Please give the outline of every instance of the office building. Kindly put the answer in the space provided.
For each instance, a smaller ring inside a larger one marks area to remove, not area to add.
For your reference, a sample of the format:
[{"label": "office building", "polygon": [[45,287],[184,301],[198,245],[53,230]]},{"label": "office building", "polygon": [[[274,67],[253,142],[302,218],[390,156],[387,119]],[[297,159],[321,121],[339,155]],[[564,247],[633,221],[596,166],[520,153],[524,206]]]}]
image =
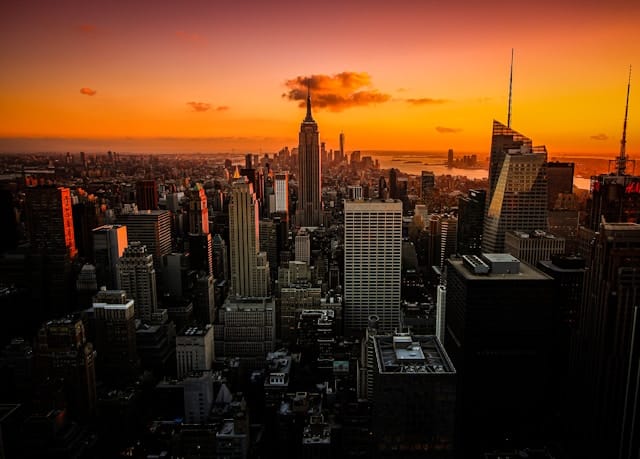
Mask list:
[{"label": "office building", "polygon": [[209,234],[209,219],[206,194],[204,189],[199,183],[196,186],[188,190],[185,194],[187,198],[188,206],[188,213],[189,219],[188,232],[195,234]]},{"label": "office building", "polygon": [[456,446],[459,457],[475,457],[484,452],[500,447],[505,438],[510,438],[516,444],[544,444],[549,417],[551,366],[551,353],[553,317],[553,279],[508,254],[484,254],[480,256],[466,255],[459,259],[448,258],[446,277],[446,326],[445,347],[458,372]]},{"label": "office building", "polygon": [[402,202],[395,200],[386,201],[346,201],[344,207],[345,221],[344,264],[345,322],[345,328],[354,332],[359,332],[367,327],[369,315],[377,315],[380,320],[380,330],[391,331],[398,326],[400,305],[402,232]]},{"label": "office building", "polygon": [[165,210],[149,210],[147,211],[136,211],[121,214],[117,219],[117,223],[126,226],[128,242],[139,241],[147,247],[147,252],[153,256],[153,261],[156,271],[162,272],[162,261],[164,256],[172,252],[171,219],[170,212]]},{"label": "office building", "polygon": [[509,253],[521,261],[528,263],[532,266],[536,266],[539,260],[550,260],[552,256],[565,253],[565,240],[550,233],[538,230],[533,232],[515,231],[508,231],[505,236],[505,252]]},{"label": "office building", "polygon": [[202,271],[212,276],[214,272],[213,239],[210,233],[189,233],[187,237],[187,248],[189,256],[189,266],[191,270]]},{"label": "office building", "polygon": [[236,175],[232,187],[232,197],[229,206],[229,229],[231,264],[231,293],[238,297],[264,297],[268,295],[269,287],[269,266],[266,253],[260,251],[259,225],[259,209],[258,202],[251,185],[246,178]]},{"label": "office building", "polygon": [[289,173],[287,171],[275,174],[274,190],[275,192],[275,207],[272,212],[280,213],[286,215],[286,220],[288,220],[289,208]]},{"label": "office building", "polygon": [[105,286],[109,289],[114,289],[117,284],[117,277],[116,266],[125,249],[128,245],[127,228],[122,225],[104,225],[97,228],[93,229],[93,258],[95,263],[98,286]]},{"label": "office building", "polygon": [[409,333],[396,333],[391,335],[377,335],[373,337],[375,356],[373,383],[372,427],[375,457],[397,457],[398,451],[403,451],[403,457],[425,457],[426,451],[437,451],[441,454],[452,454],[453,448],[456,396],[456,371],[440,342],[435,336],[413,335]]},{"label": "office building", "polygon": [[424,203],[429,206],[431,198],[435,188],[435,174],[430,171],[421,171],[421,196]]},{"label": "office building", "polygon": [[176,346],[177,374],[178,378],[183,378],[193,371],[199,371],[210,370],[215,357],[214,348],[214,333],[213,326],[209,324],[202,327],[188,327],[183,333],[179,333],[176,337]]},{"label": "office building", "polygon": [[[45,322],[39,329],[34,347],[36,374],[40,383],[40,402],[47,411],[53,407],[62,408],[67,407],[72,418],[85,418],[94,414],[96,406],[95,352],[91,343],[87,342],[84,325],[78,314]],[[58,384],[62,385],[62,392],[66,403],[61,407],[59,397]]]},{"label": "office building", "polygon": [[552,210],[557,207],[563,207],[556,205],[560,196],[573,194],[573,180],[575,167],[575,163],[553,161],[547,163],[548,197],[548,210]]},{"label": "office building", "polygon": [[220,234],[215,234],[213,238],[213,250],[214,270],[213,274],[214,278],[230,281],[229,264],[227,248],[227,244],[226,243]]},{"label": "office building", "polygon": [[311,249],[310,234],[306,230],[302,229],[298,232],[295,238],[295,261],[300,261],[305,263],[310,264],[311,258]]},{"label": "office building", "polygon": [[136,202],[139,210],[157,210],[159,198],[157,184],[155,180],[143,180],[136,182]]},{"label": "office building", "polygon": [[125,250],[117,265],[118,277],[119,280],[117,288],[126,291],[128,296],[135,301],[135,317],[147,323],[151,322],[153,314],[157,311],[156,271],[155,270],[152,255],[148,252],[146,247],[140,241],[133,241]]},{"label": "office building", "polygon": [[125,290],[110,290],[102,289],[94,296],[93,303],[96,342],[95,347],[97,352],[98,372],[102,378],[120,382],[135,377],[139,366],[136,344],[136,333],[134,299],[128,299]]},{"label": "office building", "polygon": [[456,247],[456,252],[461,255],[473,254],[478,256],[481,252],[482,242],[482,237],[486,199],[486,190],[469,190],[467,196],[461,196],[458,201],[458,218]]},{"label": "office building", "polygon": [[640,223],[602,223],[595,239],[591,256],[591,268],[586,271],[584,282],[584,295],[577,319],[577,331],[572,352],[572,360],[575,367],[575,432],[574,447],[579,455],[586,457],[609,457],[620,458],[637,457],[640,453],[640,432],[634,422],[640,415],[640,378],[640,338],[639,334],[640,274]]},{"label": "office building", "polygon": [[319,147],[319,135],[317,123],[312,117],[310,92],[307,97],[307,114],[301,125],[299,135],[298,160],[298,181],[297,222],[301,226],[319,227],[322,221],[321,161]]},{"label": "office building", "polygon": [[184,402],[185,424],[205,424],[209,418],[211,409],[215,401],[214,392],[214,380],[211,371],[201,371],[197,372],[189,373],[184,376]]},{"label": "office building", "polygon": [[489,253],[504,252],[504,234],[510,230],[530,231],[539,230],[547,231],[547,192],[546,163],[547,155],[545,147],[533,147],[531,140],[494,120],[489,176],[490,187],[488,199],[488,207],[484,223],[483,242],[483,251]]}]

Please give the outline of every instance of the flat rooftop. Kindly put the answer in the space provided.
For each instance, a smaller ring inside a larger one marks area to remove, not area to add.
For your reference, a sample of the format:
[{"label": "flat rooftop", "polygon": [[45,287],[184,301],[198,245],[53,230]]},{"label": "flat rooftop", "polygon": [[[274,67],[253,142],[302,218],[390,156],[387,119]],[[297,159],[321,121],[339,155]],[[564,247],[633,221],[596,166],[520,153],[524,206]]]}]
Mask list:
[{"label": "flat rooftop", "polygon": [[[544,280],[551,279],[551,277],[534,268],[525,263],[519,263],[519,272],[510,274],[498,274],[490,272],[487,274],[475,274],[464,266],[462,259],[450,259],[448,261],[451,267],[457,271],[462,277],[469,280],[502,281],[506,279],[511,280]],[[510,255],[507,256],[514,258]]]},{"label": "flat rooftop", "polygon": [[374,336],[379,373],[455,374],[457,372],[437,337],[433,335],[412,335],[404,333],[402,334]]}]

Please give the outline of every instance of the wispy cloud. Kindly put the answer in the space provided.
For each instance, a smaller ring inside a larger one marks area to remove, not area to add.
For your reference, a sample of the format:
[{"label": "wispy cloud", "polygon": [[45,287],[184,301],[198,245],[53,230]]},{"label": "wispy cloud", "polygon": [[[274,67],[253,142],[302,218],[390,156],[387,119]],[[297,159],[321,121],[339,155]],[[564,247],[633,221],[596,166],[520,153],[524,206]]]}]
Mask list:
[{"label": "wispy cloud", "polygon": [[609,137],[605,134],[604,133],[600,133],[589,137],[593,140],[601,141],[608,140]]},{"label": "wispy cloud", "polygon": [[434,128],[438,133],[445,134],[457,133],[462,132],[462,128],[455,128],[438,126]]},{"label": "wispy cloud", "polygon": [[205,112],[210,110],[212,105],[208,103],[191,101],[186,103],[191,107],[193,112]]},{"label": "wispy cloud", "polygon": [[230,109],[230,107],[228,106],[218,106],[217,108],[216,106],[216,111],[226,111]]},{"label": "wispy cloud", "polygon": [[324,75],[298,76],[285,82],[285,86],[290,90],[281,96],[293,101],[300,101],[299,106],[304,107],[307,95],[307,84],[311,88],[313,107],[324,108],[338,112],[348,108],[386,102],[390,100],[391,96],[381,92],[372,87],[370,74],[363,72],[356,72],[347,71],[332,75]]},{"label": "wispy cloud", "polygon": [[423,98],[409,98],[411,99],[406,99],[406,102],[410,104],[415,106],[430,105],[436,105],[443,104],[449,102],[449,101],[445,99]]},{"label": "wispy cloud", "polygon": [[80,93],[84,95],[90,96],[94,96],[97,92],[96,90],[86,87],[82,87],[80,90]]}]

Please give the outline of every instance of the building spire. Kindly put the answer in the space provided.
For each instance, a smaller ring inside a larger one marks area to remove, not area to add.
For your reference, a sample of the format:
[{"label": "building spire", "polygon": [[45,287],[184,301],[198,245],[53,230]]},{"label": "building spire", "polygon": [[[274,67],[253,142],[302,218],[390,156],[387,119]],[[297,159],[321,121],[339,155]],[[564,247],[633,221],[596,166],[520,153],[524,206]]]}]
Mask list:
[{"label": "building spire", "polygon": [[630,89],[631,67],[630,65],[629,70],[628,85],[627,90],[625,112],[622,136],[621,140],[620,153],[616,161],[617,165],[617,175],[624,175],[625,173],[627,160],[626,155],[626,134],[628,114],[628,110]]},{"label": "building spire", "polygon": [[511,59],[510,74],[509,87],[508,108],[507,127],[511,128],[511,124],[512,102],[512,84],[513,70],[514,54],[514,50],[512,47]]},{"label": "building spire", "polygon": [[314,122],[311,112],[311,101],[310,92],[311,78],[307,78],[307,97],[306,106],[307,110],[306,115],[304,122]]}]

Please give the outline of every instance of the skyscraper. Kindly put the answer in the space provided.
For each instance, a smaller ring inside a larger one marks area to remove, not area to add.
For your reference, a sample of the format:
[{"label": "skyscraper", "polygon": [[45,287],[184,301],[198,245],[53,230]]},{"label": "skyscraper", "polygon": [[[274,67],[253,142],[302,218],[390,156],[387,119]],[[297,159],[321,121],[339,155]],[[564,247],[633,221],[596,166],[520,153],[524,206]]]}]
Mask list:
[{"label": "skyscraper", "polygon": [[307,114],[301,125],[299,135],[298,160],[299,164],[298,175],[298,201],[297,206],[298,222],[300,226],[320,226],[322,222],[321,159],[320,159],[318,127],[311,114],[311,99],[309,93],[307,97]]},{"label": "skyscraper", "polygon": [[576,368],[575,376],[577,397],[574,406],[576,410],[576,432],[575,445],[578,449],[577,457],[599,457],[624,458],[637,457],[640,453],[640,432],[636,423],[640,413],[640,336],[638,336],[640,295],[640,223],[602,223],[593,248],[591,268],[585,273],[583,301],[578,313],[578,327],[572,351],[572,360]]},{"label": "skyscraper", "polygon": [[484,223],[483,242],[483,251],[491,253],[503,252],[505,232],[511,230],[531,231],[538,230],[547,230],[547,192],[546,163],[547,155],[545,147],[533,147],[531,140],[494,120],[489,175],[490,188],[488,208]]},{"label": "skyscraper", "polygon": [[147,248],[138,241],[133,241],[125,250],[117,265],[119,282],[117,288],[126,291],[129,297],[135,301],[135,313],[136,317],[146,322],[151,322],[152,316],[157,310],[156,272],[155,272],[152,255],[147,252]]},{"label": "skyscraper", "polygon": [[27,189],[25,193],[26,218],[27,228],[32,249],[39,253],[56,254],[67,254],[71,259],[77,255],[74,233],[71,196],[69,188],[61,187],[36,187]]},{"label": "skyscraper", "polygon": [[391,332],[398,326],[400,305],[402,228],[402,202],[388,199],[387,201],[346,201],[344,210],[345,216],[344,268],[345,300],[345,327],[352,331],[361,331],[367,327],[369,316],[374,315],[379,317],[380,330]]},{"label": "skyscraper", "polygon": [[469,190],[468,195],[460,197],[458,203],[457,249],[457,253],[461,255],[473,254],[479,255],[481,251],[486,197],[486,190]]},{"label": "skyscraper", "polygon": [[93,259],[95,263],[98,287],[105,286],[109,289],[114,289],[117,284],[117,277],[116,266],[125,249],[128,245],[127,232],[126,226],[120,225],[104,225],[97,228],[93,229]]},{"label": "skyscraper", "polygon": [[189,233],[198,234],[209,234],[209,228],[207,200],[205,191],[199,183],[198,185],[186,192],[188,199]]},{"label": "skyscraper", "polygon": [[148,210],[119,215],[117,222],[120,224],[126,225],[128,242],[139,241],[146,246],[148,253],[152,254],[155,269],[159,272],[162,270],[162,262],[163,256],[171,253],[172,249],[171,222],[170,212],[165,210]]},{"label": "skyscraper", "polygon": [[480,457],[481,453],[501,446],[505,438],[512,438],[516,444],[542,444],[547,410],[550,369],[553,282],[550,277],[506,254],[486,254],[482,256],[466,255],[461,259],[448,258],[446,277],[446,326],[445,347],[458,372],[457,405],[457,430],[456,447],[461,457]]},{"label": "skyscraper", "polygon": [[260,252],[259,235],[259,208],[257,199],[247,178],[236,175],[232,187],[232,195],[229,207],[229,229],[231,264],[231,290],[234,295],[240,297],[267,297],[269,284],[267,253]]},{"label": "skyscraper", "polygon": [[136,182],[136,202],[139,210],[158,210],[158,200],[159,200],[157,184],[155,180],[143,180]]},{"label": "skyscraper", "polygon": [[275,174],[275,210],[272,210],[278,213],[282,213],[286,215],[288,221],[289,203],[289,176],[287,171],[281,173]]}]

